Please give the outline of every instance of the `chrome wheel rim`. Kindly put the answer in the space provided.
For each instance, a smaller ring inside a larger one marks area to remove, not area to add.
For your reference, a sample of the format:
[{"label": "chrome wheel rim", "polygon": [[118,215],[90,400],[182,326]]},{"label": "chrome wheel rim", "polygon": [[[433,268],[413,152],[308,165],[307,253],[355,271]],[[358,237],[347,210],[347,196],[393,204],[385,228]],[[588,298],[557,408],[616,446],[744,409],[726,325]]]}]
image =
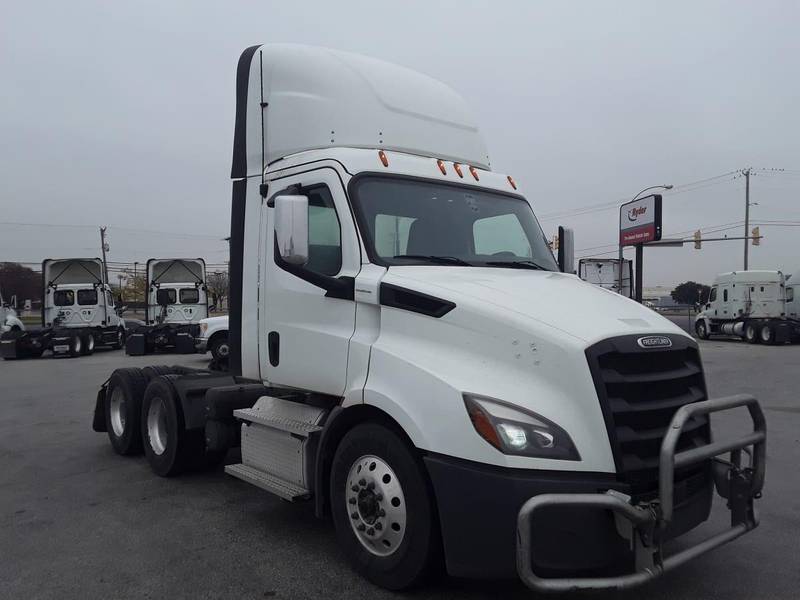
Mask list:
[{"label": "chrome wheel rim", "polygon": [[113,432],[117,437],[121,437],[123,435],[125,428],[125,407],[126,403],[124,393],[122,389],[116,386],[113,390],[110,401],[110,417]]},{"label": "chrome wheel rim", "polygon": [[147,421],[147,429],[150,447],[156,455],[161,455],[166,451],[167,439],[166,406],[163,400],[159,398],[155,398],[151,403],[148,410]]},{"label": "chrome wheel rim", "polygon": [[701,339],[705,337],[705,326],[702,322],[697,325],[697,331],[698,335]]},{"label": "chrome wheel rim", "polygon": [[767,342],[771,341],[772,334],[771,329],[770,331],[769,327],[764,327],[761,331],[761,335],[762,341]]},{"label": "chrome wheel rim", "polygon": [[405,534],[407,523],[407,508],[401,484],[392,468],[384,461],[376,456],[366,455],[355,461],[348,472],[345,498],[348,517],[357,539],[370,553],[379,556],[388,556],[397,551],[401,544]]},{"label": "chrome wheel rim", "polygon": [[93,335],[92,336],[91,334],[87,336],[87,351],[91,352],[92,351],[93,351],[95,345],[95,341]]},{"label": "chrome wheel rim", "polygon": [[80,336],[76,336],[72,339],[74,339],[74,352],[76,353],[80,353],[82,349],[82,341]]}]

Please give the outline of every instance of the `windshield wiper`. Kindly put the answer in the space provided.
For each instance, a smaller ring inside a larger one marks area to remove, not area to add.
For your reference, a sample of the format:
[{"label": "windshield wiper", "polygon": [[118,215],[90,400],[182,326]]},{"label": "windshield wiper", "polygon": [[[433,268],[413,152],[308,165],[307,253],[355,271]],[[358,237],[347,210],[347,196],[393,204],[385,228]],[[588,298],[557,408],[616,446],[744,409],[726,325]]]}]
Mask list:
[{"label": "windshield wiper", "polygon": [[462,259],[456,257],[450,256],[426,255],[405,254],[400,255],[396,255],[392,258],[399,259],[411,259],[420,260],[440,264],[448,264],[464,266],[473,266],[472,264]]},{"label": "windshield wiper", "polygon": [[531,260],[525,259],[526,260],[503,261],[487,261],[485,264],[489,266],[505,267],[510,268],[529,269],[547,271],[551,270]]}]

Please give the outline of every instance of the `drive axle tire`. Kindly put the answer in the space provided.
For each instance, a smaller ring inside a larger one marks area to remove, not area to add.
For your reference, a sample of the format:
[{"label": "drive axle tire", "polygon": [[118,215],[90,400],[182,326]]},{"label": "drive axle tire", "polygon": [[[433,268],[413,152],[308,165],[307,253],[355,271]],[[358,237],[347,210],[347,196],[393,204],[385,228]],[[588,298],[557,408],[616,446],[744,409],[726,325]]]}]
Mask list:
[{"label": "drive axle tire", "polygon": [[87,332],[82,335],[82,355],[87,356],[93,354],[95,346],[95,340],[94,333],[91,332]]},{"label": "drive axle tire", "polygon": [[169,477],[178,475],[192,467],[197,466],[205,460],[205,447],[204,432],[200,430],[186,430],[180,400],[172,384],[179,375],[164,375],[151,380],[146,389],[141,409],[141,432],[145,453],[152,470],[161,477]]},{"label": "drive axle tire", "polygon": [[754,344],[758,343],[759,339],[758,330],[755,323],[749,322],[745,324],[744,333],[745,340],[747,343]]},{"label": "drive axle tire", "polygon": [[697,337],[702,340],[707,340],[709,337],[709,333],[707,325],[705,321],[700,320],[695,323],[695,329]]},{"label": "drive axle tire", "polygon": [[373,583],[389,590],[403,590],[418,584],[440,567],[442,554],[440,534],[432,493],[422,464],[405,442],[392,430],[379,424],[365,423],[355,427],[344,436],[336,451],[331,471],[330,488],[331,508],[338,540],[354,569]]},{"label": "drive axle tire", "polygon": [[73,358],[83,355],[83,337],[80,333],[76,333],[71,336],[69,344],[69,348],[68,355]]},{"label": "drive axle tire", "polygon": [[142,444],[140,423],[141,405],[147,383],[146,379],[139,368],[123,368],[115,370],[112,374],[106,391],[105,404],[106,429],[112,446],[117,453],[123,455],[141,454],[142,450]]},{"label": "drive axle tire", "polygon": [[769,324],[765,324],[760,327],[759,333],[759,341],[764,344],[769,345],[775,345],[776,341],[776,333],[774,328]]}]

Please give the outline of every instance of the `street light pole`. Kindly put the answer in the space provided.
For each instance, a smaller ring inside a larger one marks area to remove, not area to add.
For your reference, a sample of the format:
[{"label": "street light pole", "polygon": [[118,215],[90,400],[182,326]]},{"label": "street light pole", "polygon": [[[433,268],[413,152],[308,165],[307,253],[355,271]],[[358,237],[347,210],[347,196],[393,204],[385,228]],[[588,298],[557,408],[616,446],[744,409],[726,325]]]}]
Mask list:
[{"label": "street light pole", "polygon": [[[619,248],[619,260],[618,271],[619,275],[618,280],[618,289],[620,294],[622,294],[623,284],[623,264],[624,260],[623,255],[623,248],[621,239],[618,240]],[[666,185],[657,185],[648,187],[640,191],[632,198],[630,202],[634,201],[644,192],[655,189],[662,189],[669,190],[673,188],[673,184],[668,184]],[[637,263],[640,262],[641,253],[637,253]],[[638,264],[637,266],[637,273],[638,271]]]}]

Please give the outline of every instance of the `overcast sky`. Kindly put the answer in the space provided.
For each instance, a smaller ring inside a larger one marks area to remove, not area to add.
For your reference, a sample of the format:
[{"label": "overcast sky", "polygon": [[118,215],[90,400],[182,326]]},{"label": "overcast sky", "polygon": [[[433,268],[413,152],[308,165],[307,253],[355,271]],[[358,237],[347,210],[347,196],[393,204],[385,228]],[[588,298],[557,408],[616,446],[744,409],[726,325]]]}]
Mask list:
[{"label": "overcast sky", "polygon": [[[783,172],[756,171],[751,184],[753,220],[800,221],[800,2],[510,2],[197,2],[17,2],[4,4],[0,32],[0,260],[39,262],[43,258],[99,254],[98,225],[109,225],[110,261],[140,261],[159,256],[203,256],[212,264],[226,261],[229,212],[235,69],[239,53],[249,45],[268,42],[307,43],[363,53],[425,72],[457,89],[474,108],[486,138],[495,170],[513,175],[525,191],[549,236],[560,222],[575,227],[579,256],[612,251],[617,235],[617,208],[574,214],[584,207],[616,203],[652,184],[672,183],[676,193],[664,195],[664,235],[738,222],[744,219],[744,184],[733,172],[746,167],[788,169]],[[709,282],[717,272],[742,268],[742,241],[710,244],[703,248],[646,250],[645,285],[670,284],[688,279]],[[800,270],[800,227],[762,226],[763,244],[751,251],[751,268]],[[726,174],[732,174],[689,187],[677,186]],[[721,234],[743,235],[741,227]]]}]

